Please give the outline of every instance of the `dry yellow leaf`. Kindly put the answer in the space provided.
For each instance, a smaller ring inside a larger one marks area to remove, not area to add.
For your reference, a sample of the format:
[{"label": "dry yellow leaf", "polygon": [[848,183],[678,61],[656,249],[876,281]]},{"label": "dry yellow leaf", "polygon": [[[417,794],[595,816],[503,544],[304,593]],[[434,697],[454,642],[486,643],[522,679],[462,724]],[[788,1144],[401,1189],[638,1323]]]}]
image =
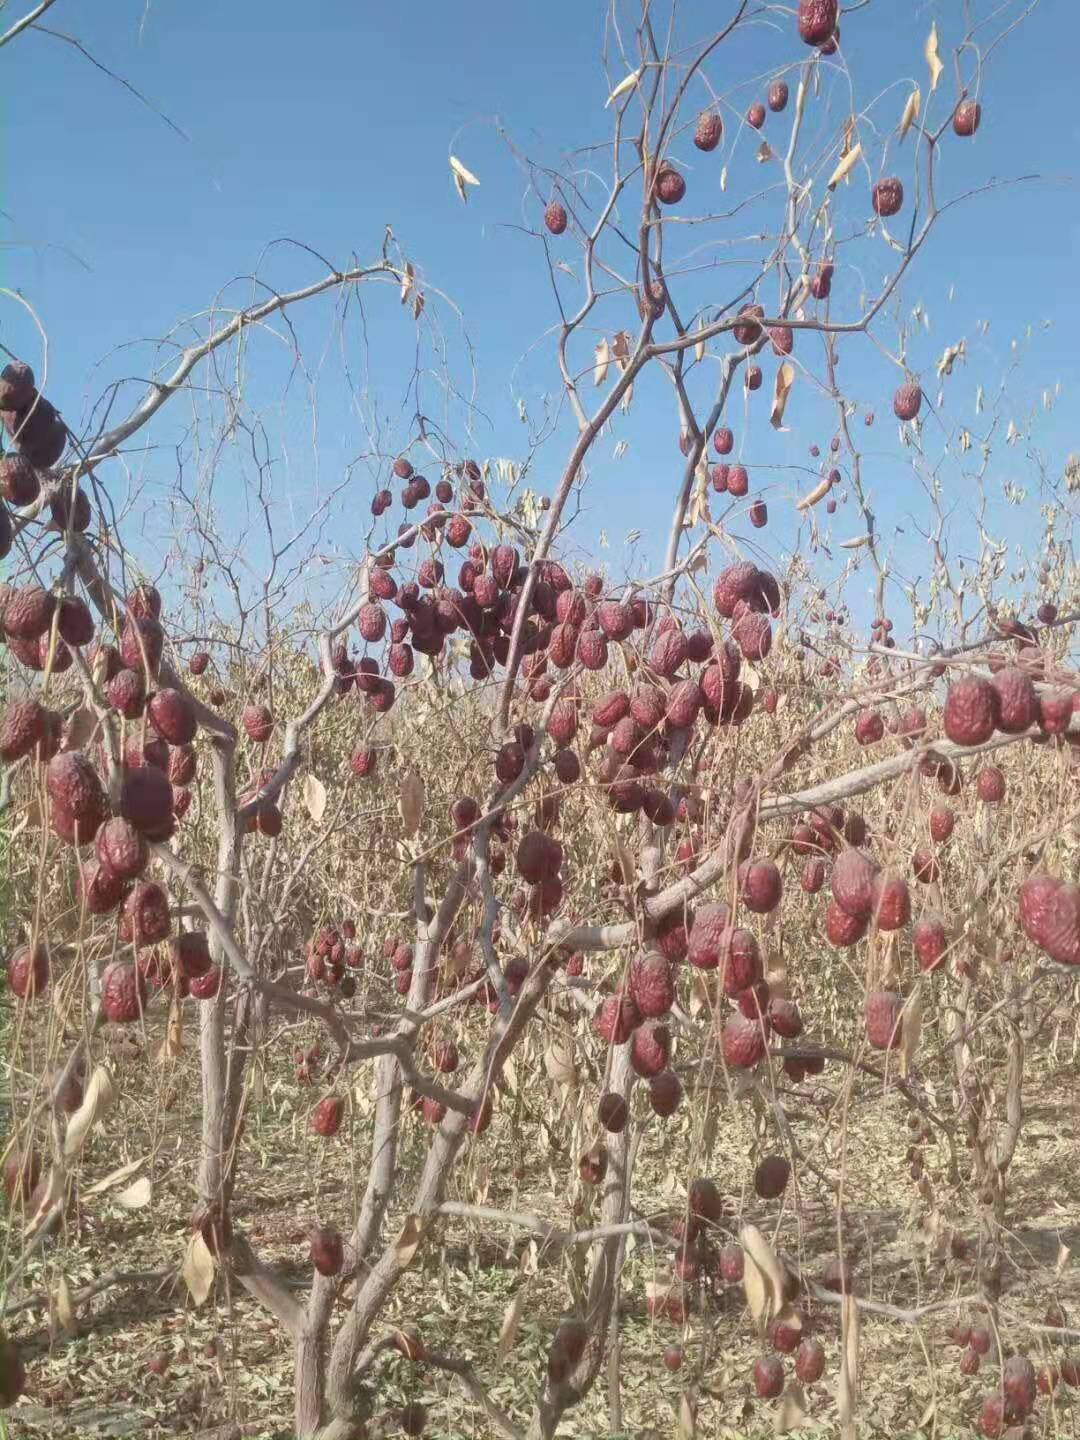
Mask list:
[{"label": "dry yellow leaf", "polygon": [[200,1231],[196,1230],[192,1235],[187,1248],[181,1270],[181,1276],[196,1306],[201,1306],[209,1296],[213,1283],[216,1266],[216,1262]]},{"label": "dry yellow leaf", "polygon": [[859,1335],[859,1315],[855,1296],[845,1295],[842,1306],[842,1333],[841,1362],[837,1385],[837,1401],[838,1415],[844,1431],[854,1435],[854,1421],[857,1405]]},{"label": "dry yellow leaf", "polygon": [[921,93],[920,88],[916,86],[906,100],[899,127],[899,139],[903,140],[911,126],[919,116],[921,105]]},{"label": "dry yellow leaf", "polygon": [[66,1335],[73,1336],[77,1329],[73,1304],[68,1284],[65,1276],[61,1274],[53,1298],[53,1310],[57,1324]]},{"label": "dry yellow leaf", "polygon": [[309,773],[305,777],[303,785],[303,800],[310,816],[316,824],[320,824],[326,811],[327,797],[327,792],[321,781],[314,775]]},{"label": "dry yellow leaf", "polygon": [[402,1229],[394,1244],[395,1257],[404,1268],[410,1265],[417,1252],[424,1237],[425,1227],[420,1217],[415,1214],[408,1214],[405,1219]]},{"label": "dry yellow leaf", "polygon": [[519,1330],[523,1310],[528,1291],[527,1287],[522,1285],[506,1307],[500,1328],[495,1359],[496,1365],[502,1365],[515,1345]]},{"label": "dry yellow leaf", "polygon": [[118,1168],[102,1179],[84,1190],[79,1189],[83,1198],[103,1193],[133,1176],[146,1162],[146,1157],[141,1157]]},{"label": "dry yellow leaf", "polygon": [[785,1434],[802,1426],[807,1419],[806,1398],[800,1386],[792,1382],[787,1387],[774,1416],[774,1428],[776,1433]]},{"label": "dry yellow leaf", "polygon": [[464,185],[479,186],[481,181],[459,161],[452,153],[448,159],[453,173]]},{"label": "dry yellow leaf", "polygon": [[785,361],[779,366],[775,377],[773,402],[770,417],[770,422],[773,427],[778,430],[782,428],[784,414],[788,400],[795,378],[795,368],[790,362]]},{"label": "dry yellow leaf", "polygon": [[933,23],[925,44],[924,51],[930,74],[930,88],[931,92],[935,91],[944,68],[939,56],[937,26]]},{"label": "dry yellow leaf", "polygon": [[843,155],[833,172],[828,182],[828,189],[833,190],[839,182],[847,177],[858,161],[861,155],[861,142],[857,143]]},{"label": "dry yellow leaf", "polygon": [[133,1210],[143,1208],[151,1202],[152,1196],[152,1185],[148,1176],[141,1176],[113,1198],[124,1209]]},{"label": "dry yellow leaf", "polygon": [[913,1058],[918,1048],[921,1035],[923,1012],[923,991],[919,985],[908,999],[903,1012],[899,1063],[901,1076],[906,1078]]},{"label": "dry yellow leaf", "polygon": [[568,1087],[576,1084],[577,1074],[572,1041],[565,1038],[556,1038],[546,1049],[544,1053],[545,1070],[549,1077],[557,1083]]},{"label": "dry yellow leaf", "polygon": [[411,838],[418,831],[425,808],[425,789],[423,780],[415,770],[408,770],[403,777],[399,791],[399,808],[402,820],[405,838]]},{"label": "dry yellow leaf", "polygon": [[826,475],[813,490],[796,502],[796,508],[801,511],[805,511],[818,503],[827,496],[833,486]]},{"label": "dry yellow leaf", "polygon": [[165,1036],[158,1048],[156,1057],[159,1062],[164,1062],[179,1055],[183,1048],[183,1008],[179,994],[174,991],[171,1001]]},{"label": "dry yellow leaf", "polygon": [[640,67],[624,77],[613,90],[605,103],[605,108],[607,108],[622,95],[634,87],[638,83],[644,67]]},{"label": "dry yellow leaf", "polygon": [[599,386],[603,384],[607,376],[610,360],[610,351],[607,339],[603,338],[595,347],[595,352],[593,376],[595,385]]},{"label": "dry yellow leaf", "polygon": [[116,1102],[117,1093],[110,1073],[106,1066],[98,1066],[93,1071],[82,1102],[69,1121],[65,1137],[64,1154],[68,1159],[80,1151],[92,1127]]}]

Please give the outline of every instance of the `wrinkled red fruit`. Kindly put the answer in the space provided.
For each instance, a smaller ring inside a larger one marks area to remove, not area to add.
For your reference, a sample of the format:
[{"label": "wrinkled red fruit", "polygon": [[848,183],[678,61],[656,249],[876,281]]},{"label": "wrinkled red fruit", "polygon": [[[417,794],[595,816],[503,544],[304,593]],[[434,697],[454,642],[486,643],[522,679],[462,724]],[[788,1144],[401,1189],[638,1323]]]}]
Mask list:
[{"label": "wrinkled red fruit", "polygon": [[865,1018],[867,1039],[873,1048],[880,1050],[888,1050],[896,1048],[900,1044],[901,1032],[900,1020],[903,1007],[903,997],[894,991],[878,990],[868,994],[865,1004]]},{"label": "wrinkled red fruit", "polygon": [[762,1356],[755,1362],[753,1374],[756,1395],[761,1399],[771,1399],[780,1395],[784,1387],[784,1370],[782,1361],[776,1355]]},{"label": "wrinkled red fruit", "polygon": [[324,1276],[330,1276],[338,1274],[342,1268],[344,1252],[342,1236],[335,1228],[323,1226],[313,1230],[310,1239],[310,1258],[315,1269]]}]

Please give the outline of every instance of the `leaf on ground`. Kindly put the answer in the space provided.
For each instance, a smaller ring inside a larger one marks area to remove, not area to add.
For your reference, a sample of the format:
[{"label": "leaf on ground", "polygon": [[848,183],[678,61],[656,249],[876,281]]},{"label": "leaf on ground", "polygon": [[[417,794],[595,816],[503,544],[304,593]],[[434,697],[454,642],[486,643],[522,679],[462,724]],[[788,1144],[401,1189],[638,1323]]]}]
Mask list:
[{"label": "leaf on ground", "polygon": [[103,1193],[135,1175],[146,1162],[148,1157],[141,1157],[120,1167],[92,1185],[80,1192],[84,1198]]},{"label": "leaf on ground", "polygon": [[141,1176],[130,1185],[114,1197],[117,1204],[128,1210],[142,1209],[152,1201],[152,1184],[149,1176]]}]

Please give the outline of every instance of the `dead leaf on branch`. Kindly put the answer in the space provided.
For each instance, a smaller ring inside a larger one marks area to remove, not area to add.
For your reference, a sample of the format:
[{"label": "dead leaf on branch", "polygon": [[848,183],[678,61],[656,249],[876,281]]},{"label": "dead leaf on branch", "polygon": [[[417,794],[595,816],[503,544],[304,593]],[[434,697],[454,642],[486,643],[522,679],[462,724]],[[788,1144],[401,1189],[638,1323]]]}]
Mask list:
[{"label": "dead leaf on branch", "polygon": [[900,1073],[902,1078],[906,1078],[918,1047],[921,1035],[923,1012],[923,994],[921,986],[918,986],[908,1000],[903,1011],[900,1052]]},{"label": "dead leaf on branch", "polygon": [[858,1392],[859,1314],[855,1296],[845,1295],[842,1306],[842,1330],[841,1363],[837,1386],[837,1405],[839,1420],[847,1432],[853,1434]]},{"label": "dead leaf on branch", "polygon": [[827,187],[830,191],[835,189],[836,185],[846,178],[857,163],[861,155],[861,142],[858,142],[842,156],[829,179]]},{"label": "dead leaf on branch", "polygon": [[402,1229],[394,1243],[394,1253],[399,1264],[404,1268],[408,1267],[414,1258],[423,1240],[426,1227],[420,1216],[410,1213],[405,1219]]},{"label": "dead leaf on branch", "polygon": [[460,162],[457,157],[451,154],[449,161],[456,190],[463,203],[467,203],[467,186],[479,186],[480,182],[477,177]]},{"label": "dead leaf on branch", "polygon": [[399,806],[405,838],[410,838],[418,832],[425,808],[425,789],[423,780],[415,770],[408,770],[402,778],[399,793]]},{"label": "dead leaf on branch", "polygon": [[522,1285],[515,1294],[505,1309],[499,1333],[495,1358],[496,1367],[503,1364],[516,1343],[528,1290],[528,1286]]},{"label": "dead leaf on branch", "polygon": [[773,428],[779,430],[783,428],[783,419],[786,406],[795,378],[795,367],[789,362],[785,361],[779,367],[776,373],[772,408],[770,416],[770,422]]},{"label": "dead leaf on branch", "polygon": [[911,126],[919,117],[921,106],[921,91],[917,85],[907,98],[901,118],[899,128],[899,139],[903,140]]},{"label": "dead leaf on branch", "polygon": [[930,74],[930,88],[931,92],[935,91],[944,68],[939,56],[937,27],[935,21],[932,25],[924,47],[924,55],[927,62]]},{"label": "dead leaf on branch", "polygon": [[604,104],[606,109],[616,100],[631,89],[636,86],[643,72],[644,67],[640,67],[623,78],[613,90]]},{"label": "dead leaf on branch", "polygon": [[593,372],[594,385],[599,386],[605,382],[608,372],[610,360],[610,351],[607,339],[603,338],[595,347],[595,354]]},{"label": "dead leaf on branch", "polygon": [[325,813],[327,802],[327,793],[324,785],[315,775],[308,773],[305,777],[302,791],[304,803],[313,821],[317,824],[321,823]]},{"label": "dead leaf on branch", "polygon": [[82,1102],[69,1121],[65,1137],[64,1156],[69,1158],[79,1153],[93,1125],[110,1109],[117,1099],[117,1093],[109,1070],[104,1066],[98,1066],[93,1071]]},{"label": "dead leaf on branch", "polygon": [[791,1382],[786,1389],[774,1416],[774,1427],[777,1434],[785,1434],[802,1426],[807,1418],[806,1397],[801,1387]]},{"label": "dead leaf on branch", "polygon": [[156,1057],[160,1064],[180,1055],[183,1049],[183,1010],[181,997],[174,991],[171,1001],[165,1036],[158,1048]]},{"label": "dead leaf on branch", "polygon": [[216,1262],[200,1231],[196,1229],[189,1241],[181,1270],[181,1276],[196,1306],[201,1306],[209,1296],[213,1283],[216,1267]]},{"label": "dead leaf on branch", "polygon": [[810,509],[828,495],[832,487],[832,483],[826,475],[813,490],[796,502],[796,508],[801,511]]}]

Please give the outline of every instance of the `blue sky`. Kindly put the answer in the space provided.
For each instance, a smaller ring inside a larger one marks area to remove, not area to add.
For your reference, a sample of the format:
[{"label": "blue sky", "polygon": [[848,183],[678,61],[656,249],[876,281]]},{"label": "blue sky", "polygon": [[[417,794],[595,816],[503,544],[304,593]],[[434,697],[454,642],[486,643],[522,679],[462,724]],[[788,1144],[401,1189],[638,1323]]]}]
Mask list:
[{"label": "blue sky", "polygon": [[[240,0],[217,6],[119,0],[92,11],[58,0],[43,22],[73,36],[187,132],[187,140],[60,38],[29,33],[1,52],[4,182],[0,280],[32,302],[50,336],[50,393],[71,420],[85,414],[111,380],[147,374],[152,350],[122,346],[167,333],[181,317],[205,309],[233,276],[250,275],[268,243],[287,235],[340,262],[377,254],[385,225],[464,317],[470,352],[447,305],[441,315],[458,384],[471,387],[466,360],[475,362],[476,408],[468,437],[460,404],[439,412],[466,452],[522,459],[526,439],[517,401],[535,418],[560,395],[549,332],[555,314],[539,241],[520,227],[537,223],[540,205],[494,121],[533,159],[557,168],[575,148],[606,139],[603,6],[588,0],[549,0],[545,5],[385,6]],[[984,122],[974,142],[945,138],[940,161],[940,194],[1038,170],[1043,181],[980,196],[944,220],[905,287],[903,313],[919,302],[931,320],[910,342],[910,364],[926,375],[946,345],[966,337],[970,357],[946,387],[946,419],[976,426],[975,387],[992,393],[1010,367],[1014,339],[1026,347],[1001,414],[1025,434],[1035,406],[1039,427],[991,465],[986,483],[998,532],[1031,542],[1036,533],[1000,500],[1002,480],[1030,480],[1025,453],[1034,444],[1056,474],[1075,439],[1077,289],[1068,257],[1080,251],[1080,206],[1073,178],[1080,128],[1072,96],[1080,14],[1070,0],[1047,0],[994,52],[983,79]],[[365,373],[387,451],[404,441],[413,335],[395,301],[369,308],[366,362],[355,318],[338,337],[327,305],[298,321],[318,396],[319,430],[312,429],[304,385],[286,388],[287,358],[268,342],[254,357],[250,396],[264,411],[276,465],[277,505],[300,514],[309,495],[330,489],[371,442],[343,385],[341,344],[354,376]],[[576,538],[583,552],[609,538],[603,558],[618,572],[627,531],[641,530],[640,564],[658,560],[681,467],[671,389],[659,380],[639,386],[631,411],[597,446]],[[687,212],[724,207],[776,177],[753,159],[758,139],[736,122],[773,71],[806,56],[779,6],[721,50],[708,75],[725,108],[724,150],[702,157],[684,136],[673,153],[687,164]],[[865,135],[873,173],[913,80],[928,90],[922,41],[936,18],[946,61],[962,8],[955,0],[910,5],[880,0],[845,21],[842,43],[863,105],[884,90]],[[773,364],[765,360],[766,386],[745,408],[740,392],[728,413],[756,488],[768,493],[771,526],[759,535],[735,519],[731,527],[779,559],[799,541],[793,497],[810,486],[808,445],[828,446],[833,417],[801,376],[788,408],[789,434],[774,436],[766,421]],[[859,336],[843,349],[843,384],[878,415],[864,466],[900,574],[925,574],[925,553],[910,523],[925,507],[888,411],[898,372]],[[682,282],[697,303],[727,299],[747,245],[726,246],[726,235],[775,225],[776,199],[720,225],[726,247],[697,252],[711,268]],[[153,432],[160,449],[130,459],[148,500],[163,493],[177,471],[172,447],[190,416],[179,401]],[[349,506],[333,542],[355,552],[377,471],[364,463],[350,473]],[[241,454],[224,454],[215,485],[219,507],[240,523],[252,481]],[[320,266],[297,249],[276,248],[259,271],[282,288],[314,279]],[[835,134],[850,105],[845,81],[834,71],[815,110],[813,139]],[[686,0],[678,33],[693,42],[727,19],[733,4]],[[949,461],[941,472],[961,549],[973,506],[962,473]],[[553,490],[571,432],[564,421],[535,461],[535,487]],[[39,353],[24,313],[7,301],[0,309],[0,338],[15,352]],[[858,173],[836,204],[842,233],[865,221],[867,179]],[[451,146],[482,180],[464,207],[451,188],[446,157]],[[868,286],[882,273],[890,253],[876,236],[851,251]],[[848,506],[833,519],[835,540],[858,529]],[[910,175],[912,138],[886,162]],[[951,66],[933,103],[940,116],[952,91]],[[858,576],[848,597],[861,610],[870,580]],[[125,476],[113,466],[101,477],[121,498]],[[1053,413],[1038,407],[1043,389],[1062,388]],[[604,317],[608,334],[629,320],[625,310]],[[770,117],[763,134],[779,144],[781,117]],[[897,326],[886,321],[881,339],[892,346]],[[690,243],[676,230],[668,254]]]}]

